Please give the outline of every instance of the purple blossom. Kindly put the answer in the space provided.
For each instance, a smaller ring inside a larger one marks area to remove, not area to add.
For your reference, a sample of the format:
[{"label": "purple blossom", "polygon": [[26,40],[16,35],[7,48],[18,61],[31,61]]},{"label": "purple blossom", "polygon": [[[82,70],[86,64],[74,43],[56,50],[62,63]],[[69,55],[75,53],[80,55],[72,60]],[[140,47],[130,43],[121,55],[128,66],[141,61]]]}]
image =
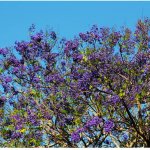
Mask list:
[{"label": "purple blossom", "polygon": [[47,82],[52,82],[53,80],[53,76],[50,75],[46,77],[45,80]]},{"label": "purple blossom", "polygon": [[83,126],[82,128],[78,128],[76,131],[77,133],[81,133],[85,131],[86,130]]},{"label": "purple blossom", "polygon": [[21,119],[19,114],[15,114],[17,115],[14,115],[11,117],[17,121],[20,121]]},{"label": "purple blossom", "polygon": [[118,103],[119,101],[120,103],[120,99],[118,95],[115,95],[111,97],[110,102],[114,104]]},{"label": "purple blossom", "polygon": [[104,127],[104,131],[107,133],[111,132],[114,126],[114,122],[112,120],[108,120],[106,121],[105,122]]},{"label": "purple blossom", "polygon": [[46,82],[59,83],[63,82],[65,80],[58,74],[53,74],[55,75],[51,75],[47,76],[45,80],[46,80]]},{"label": "purple blossom", "polygon": [[135,98],[135,96],[131,96],[130,99],[132,102]]},{"label": "purple blossom", "polygon": [[21,125],[20,123],[16,125],[15,129],[18,130],[22,129],[22,123]]},{"label": "purple blossom", "polygon": [[44,115],[44,119],[45,118],[49,120],[53,119],[52,118],[52,117],[49,113],[45,113]]},{"label": "purple blossom", "polygon": [[6,77],[5,78],[5,82],[7,83],[12,81],[12,77],[8,76]]},{"label": "purple blossom", "polygon": [[64,50],[67,51],[71,50],[72,48],[72,41],[68,41],[65,43],[65,47]]},{"label": "purple blossom", "polygon": [[86,42],[88,38],[88,36],[86,34],[82,33],[79,34],[79,35],[82,40]]},{"label": "purple blossom", "polygon": [[38,66],[34,66],[34,71],[36,72],[40,70],[40,67]]},{"label": "purple blossom", "polygon": [[40,123],[38,119],[36,114],[34,114],[36,113],[30,110],[27,110],[28,116],[27,120],[33,125],[38,126]]},{"label": "purple blossom", "polygon": [[23,65],[19,67],[23,70],[21,71],[24,71],[26,70],[26,67],[27,66]]},{"label": "purple blossom", "polygon": [[92,42],[96,41],[94,40],[99,40],[100,38],[99,30],[97,26],[98,25],[93,25],[90,32],[85,33],[81,33],[79,34],[80,38],[85,42],[89,42],[88,43],[92,44]]},{"label": "purple blossom", "polygon": [[13,132],[12,136],[10,137],[13,139],[21,138],[22,137],[22,133],[18,132]]},{"label": "purple blossom", "polygon": [[74,131],[71,135],[71,141],[75,143],[78,143],[80,141],[80,137],[79,133],[75,132]]},{"label": "purple blossom", "polygon": [[94,117],[86,123],[85,127],[89,128],[95,126],[99,125],[103,120],[101,120],[103,119],[98,117],[98,116],[96,116]]},{"label": "purple blossom", "polygon": [[13,66],[18,67],[20,63],[18,59],[17,61],[17,58],[14,56],[10,56],[8,60]]},{"label": "purple blossom", "polygon": [[19,68],[18,67],[14,67],[13,69],[13,73],[18,73],[19,72]]},{"label": "purple blossom", "polygon": [[77,53],[73,54],[73,60],[76,61],[81,61],[83,59],[83,55],[81,54],[75,54]]},{"label": "purple blossom", "polygon": [[79,41],[76,39],[73,41],[68,41],[65,43],[65,47],[64,50],[66,54],[68,54],[70,50],[76,50],[77,49],[79,45]]},{"label": "purple blossom", "polygon": [[14,48],[18,51],[22,53],[23,51],[24,53],[25,49],[26,51],[29,45],[29,43],[24,41],[20,42],[15,41],[17,42],[15,42],[15,47]]},{"label": "purple blossom", "polygon": [[0,48],[0,54],[4,55],[8,54],[8,50],[5,48]]},{"label": "purple blossom", "polygon": [[40,81],[41,80],[37,77],[34,77],[33,80],[35,83]]},{"label": "purple blossom", "polygon": [[72,50],[76,50],[77,49],[79,45],[79,42],[76,38],[72,43]]},{"label": "purple blossom", "polygon": [[56,40],[57,37],[55,32],[53,30],[50,34],[52,39],[55,40]]},{"label": "purple blossom", "polygon": [[41,41],[43,37],[42,33],[38,33],[36,34],[31,36],[31,38],[33,41],[40,42]]},{"label": "purple blossom", "polygon": [[0,100],[5,101],[6,99],[6,97],[4,96],[2,96],[1,95]]},{"label": "purple blossom", "polygon": [[78,128],[76,131],[71,134],[71,140],[76,143],[80,141],[80,133],[84,132],[86,130],[83,126],[82,128]]}]

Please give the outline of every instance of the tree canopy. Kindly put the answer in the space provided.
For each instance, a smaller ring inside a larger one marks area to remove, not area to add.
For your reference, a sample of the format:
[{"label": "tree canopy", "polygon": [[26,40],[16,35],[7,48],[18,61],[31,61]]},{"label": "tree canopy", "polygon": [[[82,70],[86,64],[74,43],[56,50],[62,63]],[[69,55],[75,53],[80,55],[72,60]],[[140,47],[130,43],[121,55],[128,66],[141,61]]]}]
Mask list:
[{"label": "tree canopy", "polygon": [[30,38],[28,41],[16,41],[13,47],[0,48],[0,147],[150,147],[150,54],[150,21],[147,17],[145,20],[138,20],[134,32],[126,27],[121,28],[119,31],[113,28],[101,27],[100,29],[97,25],[93,25],[91,29],[85,33],[81,33],[72,40],[68,40],[64,38],[60,39],[57,34],[53,31],[46,30],[37,32],[34,25],[29,28]]}]

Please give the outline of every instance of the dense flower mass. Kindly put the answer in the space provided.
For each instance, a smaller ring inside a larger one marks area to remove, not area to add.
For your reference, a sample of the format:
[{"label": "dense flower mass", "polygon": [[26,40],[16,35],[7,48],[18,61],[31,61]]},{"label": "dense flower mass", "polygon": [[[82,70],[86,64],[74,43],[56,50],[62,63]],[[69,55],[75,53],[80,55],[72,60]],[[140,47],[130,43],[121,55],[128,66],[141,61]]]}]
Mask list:
[{"label": "dense flower mass", "polygon": [[10,48],[0,48],[0,147],[93,147],[150,147],[150,138],[149,134],[150,130],[150,49],[150,19],[139,20],[134,31],[126,27],[122,28],[120,31],[105,27],[101,28],[94,24],[91,29],[85,33],[81,32],[78,36],[73,39],[68,40],[64,38],[60,40],[55,31],[43,31],[37,32],[34,24],[29,29],[30,37],[30,41],[16,41],[14,47]]},{"label": "dense flower mass", "polygon": [[89,128],[90,127],[99,125],[102,121],[102,119],[96,116],[94,117],[86,123],[85,127]]},{"label": "dense flower mass", "polygon": [[71,134],[71,140],[74,142],[79,142],[80,140],[80,136],[78,132],[75,132]]},{"label": "dense flower mass", "polygon": [[0,55],[1,53],[4,57],[7,53],[8,55],[8,51],[5,47],[5,49],[3,48],[1,49],[0,50]]},{"label": "dense flower mass", "polygon": [[107,120],[104,125],[104,129],[107,134],[109,132],[113,129],[114,125],[113,121],[109,120]]}]

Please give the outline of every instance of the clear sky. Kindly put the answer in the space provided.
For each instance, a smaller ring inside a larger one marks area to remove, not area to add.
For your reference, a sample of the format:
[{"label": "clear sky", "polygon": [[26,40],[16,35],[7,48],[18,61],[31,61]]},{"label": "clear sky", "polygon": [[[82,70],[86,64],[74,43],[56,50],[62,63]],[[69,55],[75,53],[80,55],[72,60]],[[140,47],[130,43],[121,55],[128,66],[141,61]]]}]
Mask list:
[{"label": "clear sky", "polygon": [[28,37],[28,30],[29,26],[33,23],[37,26],[37,29],[53,28],[59,35],[61,37],[73,38],[75,34],[77,36],[79,32],[86,31],[94,24],[98,24],[100,26],[120,27],[124,25],[132,28],[135,26],[137,19],[145,17],[150,17],[150,2],[0,2],[0,47],[12,46],[16,40],[26,40]]}]

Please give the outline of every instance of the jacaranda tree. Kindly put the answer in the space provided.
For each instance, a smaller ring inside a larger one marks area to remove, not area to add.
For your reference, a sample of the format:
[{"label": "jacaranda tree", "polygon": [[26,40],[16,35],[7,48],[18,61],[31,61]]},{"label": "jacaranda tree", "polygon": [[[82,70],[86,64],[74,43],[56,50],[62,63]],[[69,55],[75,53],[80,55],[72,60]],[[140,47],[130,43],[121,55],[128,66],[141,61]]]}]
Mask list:
[{"label": "jacaranda tree", "polygon": [[92,26],[91,30],[85,33],[81,33],[72,40],[60,39],[54,31],[44,31],[36,32],[33,24],[29,29],[30,35],[30,41],[16,41],[14,47],[0,48],[0,146],[3,147],[150,147],[150,19],[144,20],[139,20],[134,31],[124,26],[119,32],[113,28],[112,29],[104,27],[100,28],[95,25]]}]

